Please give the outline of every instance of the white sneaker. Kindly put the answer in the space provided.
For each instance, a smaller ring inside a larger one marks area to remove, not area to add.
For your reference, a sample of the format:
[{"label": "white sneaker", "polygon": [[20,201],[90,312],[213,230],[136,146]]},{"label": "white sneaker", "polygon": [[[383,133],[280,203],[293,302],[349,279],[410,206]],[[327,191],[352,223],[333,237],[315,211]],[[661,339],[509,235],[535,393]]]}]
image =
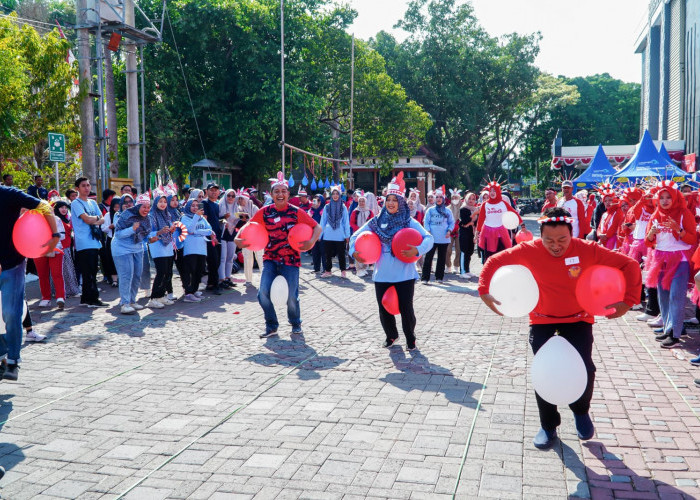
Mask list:
[{"label": "white sneaker", "polygon": [[202,291],[198,291],[194,294],[197,298],[201,298],[203,294],[203,292]]},{"label": "white sneaker", "polygon": [[170,300],[166,297],[162,297],[164,298],[159,299],[158,298],[159,302],[166,306],[169,306],[174,305],[175,302],[171,300]]},{"label": "white sneaker", "polygon": [[59,298],[55,301],[57,302],[57,307],[60,309],[64,309],[65,305],[65,301],[63,298]]},{"label": "white sneaker", "polygon": [[140,310],[144,309],[144,306],[142,306],[136,303],[129,304],[133,309],[137,311]]},{"label": "white sneaker", "polygon": [[41,342],[45,340],[47,336],[36,333],[32,330],[26,334],[25,339],[26,342]]},{"label": "white sneaker", "polygon": [[470,273],[461,273],[459,276],[462,278],[468,279],[470,277]]},{"label": "white sneaker", "polygon": [[630,308],[630,310],[635,311],[639,311],[643,309],[643,306],[640,304],[636,304]]},{"label": "white sneaker", "polygon": [[167,299],[170,301],[174,301],[175,299],[175,297],[173,293],[169,293],[167,296]]},{"label": "white sneaker", "polygon": [[656,328],[663,326],[664,323],[662,318],[660,315],[652,319],[648,320],[647,319],[647,324],[649,327]]},{"label": "white sneaker", "polygon": [[153,309],[161,309],[165,307],[166,306],[157,299],[150,299],[146,306],[147,307]]},{"label": "white sneaker", "polygon": [[200,302],[203,300],[193,294],[186,294],[183,300],[184,302],[195,303]]},{"label": "white sneaker", "polygon": [[120,310],[121,314],[134,314],[136,313],[136,309],[127,304],[123,304],[125,305],[122,305]]},{"label": "white sneaker", "polygon": [[696,325],[700,324],[700,322],[697,318],[694,317],[683,320],[685,321],[683,322],[689,325]]},{"label": "white sneaker", "polygon": [[50,307],[50,300],[41,300],[39,304],[39,307]]},{"label": "white sneaker", "polygon": [[198,291],[202,291],[205,290],[206,286],[206,284],[204,283],[200,283],[199,288],[198,286]]},{"label": "white sneaker", "polygon": [[365,277],[367,275],[367,271],[363,269],[364,270],[360,270],[357,274],[358,277]]},{"label": "white sneaker", "polygon": [[654,319],[654,316],[652,316],[646,313],[644,313],[639,315],[638,315],[634,318],[638,321],[643,321],[645,322],[649,320]]}]

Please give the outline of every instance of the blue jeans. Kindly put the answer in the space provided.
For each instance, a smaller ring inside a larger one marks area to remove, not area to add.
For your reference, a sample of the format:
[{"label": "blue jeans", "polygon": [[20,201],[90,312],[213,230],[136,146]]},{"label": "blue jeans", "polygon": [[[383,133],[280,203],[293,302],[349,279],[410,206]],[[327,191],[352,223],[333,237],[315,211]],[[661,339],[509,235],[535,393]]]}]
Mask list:
[{"label": "blue jeans", "polygon": [[143,252],[139,252],[118,256],[112,256],[117,270],[119,282],[120,305],[126,305],[135,303],[140,283],[143,270]]},{"label": "blue jeans", "polygon": [[270,298],[270,291],[273,280],[280,275],[286,279],[289,287],[289,292],[287,304],[287,311],[288,319],[293,328],[301,326],[300,309],[298,296],[299,282],[299,267],[293,266],[289,266],[276,262],[265,260],[263,263],[263,267],[258,295],[258,300],[263,310],[266,323],[266,332],[277,331],[279,324],[273,303]]},{"label": "blue jeans", "polygon": [[672,333],[673,337],[680,338],[683,327],[685,306],[689,275],[689,262],[681,262],[676,271],[669,290],[664,290],[661,284],[666,271],[662,271],[659,276],[659,280],[657,289],[659,306],[664,324],[664,334]]},{"label": "blue jeans", "polygon": [[25,280],[26,260],[9,270],[3,269],[0,275],[0,292],[2,296],[2,315],[6,331],[0,337],[0,358],[8,357],[8,364],[16,364],[20,362],[20,351],[22,344],[22,315],[25,296]]}]

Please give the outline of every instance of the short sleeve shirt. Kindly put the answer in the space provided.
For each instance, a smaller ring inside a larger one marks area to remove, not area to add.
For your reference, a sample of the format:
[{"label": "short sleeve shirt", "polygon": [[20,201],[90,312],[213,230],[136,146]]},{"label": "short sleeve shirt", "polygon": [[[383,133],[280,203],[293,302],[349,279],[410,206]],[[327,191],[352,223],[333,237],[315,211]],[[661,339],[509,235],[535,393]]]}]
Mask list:
[{"label": "short sleeve shirt", "polygon": [[289,231],[297,224],[302,223],[314,228],[317,224],[306,212],[293,205],[288,204],[286,210],[278,211],[274,204],[261,208],[253,217],[251,221],[263,224],[268,232],[269,236],[269,242],[265,249],[263,260],[268,260],[284,264],[290,266],[301,267],[300,253],[291,247],[288,241]]},{"label": "short sleeve shirt", "polygon": [[101,249],[101,241],[92,237],[92,232],[89,224],[85,223],[79,216],[85,214],[92,216],[101,216],[101,212],[97,204],[94,200],[83,201],[77,197],[71,204],[71,214],[74,234],[75,246],[77,251],[92,249]]}]

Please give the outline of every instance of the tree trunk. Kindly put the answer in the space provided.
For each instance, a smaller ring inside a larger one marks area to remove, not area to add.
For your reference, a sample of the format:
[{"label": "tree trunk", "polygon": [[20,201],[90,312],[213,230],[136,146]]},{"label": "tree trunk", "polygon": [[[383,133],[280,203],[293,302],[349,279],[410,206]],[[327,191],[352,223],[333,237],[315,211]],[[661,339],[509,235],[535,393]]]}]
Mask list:
[{"label": "tree trunk", "polygon": [[111,177],[119,177],[119,170],[117,122],[116,101],[115,95],[114,80],[113,64],[110,50],[105,46],[104,54],[105,56],[105,99],[107,110],[108,149],[108,157]]},{"label": "tree trunk", "polygon": [[[81,133],[82,167],[83,174],[93,183],[97,183],[96,155],[95,146],[95,128],[93,98],[88,94],[92,92],[91,55],[89,34],[86,28],[77,29],[78,35],[79,82],[82,95],[80,99],[80,119]],[[76,8],[77,14],[77,24],[84,27],[87,23],[86,13],[87,9],[86,0],[77,0]]]}]

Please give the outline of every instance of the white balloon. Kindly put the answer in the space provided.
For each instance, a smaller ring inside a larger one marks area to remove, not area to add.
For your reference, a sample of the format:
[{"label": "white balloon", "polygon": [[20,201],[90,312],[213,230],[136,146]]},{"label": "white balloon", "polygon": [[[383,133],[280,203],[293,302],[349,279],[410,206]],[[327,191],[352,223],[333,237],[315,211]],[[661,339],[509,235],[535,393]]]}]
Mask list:
[{"label": "white balloon", "polygon": [[502,215],[502,223],[505,228],[511,230],[517,228],[519,224],[519,220],[518,215],[513,212],[509,211]]},{"label": "white balloon", "polygon": [[579,399],[584,392],[588,381],[588,376],[584,362],[580,355],[572,345],[561,336],[555,335],[546,342],[538,351],[533,360],[531,369],[532,381],[535,390],[539,396],[550,403],[558,406],[571,404]]},{"label": "white balloon", "polygon": [[273,281],[270,290],[270,298],[272,302],[275,306],[286,306],[288,298],[289,293],[289,289],[287,281],[282,275],[278,275]]},{"label": "white balloon", "polygon": [[491,280],[489,290],[489,294],[502,303],[496,306],[500,312],[509,317],[520,317],[529,314],[536,306],[539,300],[539,288],[531,272],[527,267],[520,265],[507,265],[499,268],[494,274]]}]

